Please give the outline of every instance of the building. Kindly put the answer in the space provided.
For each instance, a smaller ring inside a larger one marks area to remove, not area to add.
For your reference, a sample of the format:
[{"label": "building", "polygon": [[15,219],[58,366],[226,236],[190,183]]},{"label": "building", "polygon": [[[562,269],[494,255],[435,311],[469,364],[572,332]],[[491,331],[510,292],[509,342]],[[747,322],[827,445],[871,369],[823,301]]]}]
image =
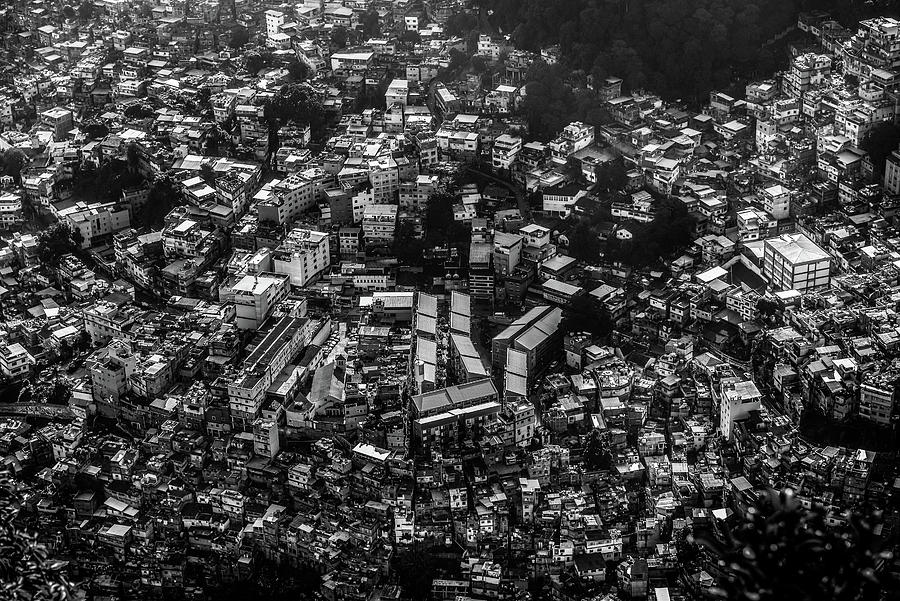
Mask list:
[{"label": "building", "polygon": [[577,184],[573,183],[561,184],[544,190],[542,196],[542,205],[543,211],[549,215],[566,218],[570,216],[572,212],[572,208],[579,199],[588,195],[587,191]]},{"label": "building", "polygon": [[523,142],[520,137],[504,134],[495,138],[492,150],[492,165],[494,169],[510,169],[521,151]]},{"label": "building", "polygon": [[497,275],[505,276],[511,274],[518,265],[520,261],[523,239],[522,235],[499,232],[495,232],[493,243],[493,266],[494,270]]},{"label": "building", "polygon": [[478,426],[484,426],[494,422],[501,409],[498,392],[491,378],[479,380],[436,390],[413,396],[412,414],[414,434],[424,445],[430,445],[456,436],[460,424],[469,429]]},{"label": "building", "polygon": [[24,377],[29,373],[34,360],[28,351],[18,343],[0,345],[0,373],[9,378],[15,379]]},{"label": "building", "polygon": [[275,273],[289,275],[291,286],[304,287],[316,279],[330,267],[331,262],[329,237],[326,233],[304,228],[293,228],[273,253],[273,265]]},{"label": "building", "polygon": [[495,375],[509,370],[507,349],[512,349],[521,353],[524,361],[524,369],[529,379],[540,377],[554,358],[562,353],[562,331],[560,327],[563,315],[561,308],[543,305],[534,308],[516,320],[491,340],[492,365]]},{"label": "building", "polygon": [[761,196],[764,210],[775,220],[785,219],[789,216],[789,212],[791,196],[790,191],[780,185],[777,185],[761,190]]},{"label": "building", "polygon": [[720,404],[720,430],[726,441],[731,439],[734,423],[748,417],[751,411],[756,411],[760,409],[762,396],[755,383],[749,380],[741,381],[733,381],[722,382]]},{"label": "building", "polygon": [[239,329],[257,330],[273,311],[278,302],[286,298],[290,289],[291,278],[287,274],[273,273],[261,273],[252,275],[234,276],[222,284],[219,289],[219,299],[224,302],[234,302],[236,309],[236,319],[235,323]]},{"label": "building", "polygon": [[397,219],[398,209],[396,205],[379,204],[365,207],[363,212],[362,227],[363,236],[366,244],[371,246],[384,245],[389,245],[393,243]]},{"label": "building", "polygon": [[799,234],[786,234],[765,240],[764,244],[763,273],[775,290],[792,290],[805,291],[825,287],[830,284],[831,258],[827,253],[806,236]]}]

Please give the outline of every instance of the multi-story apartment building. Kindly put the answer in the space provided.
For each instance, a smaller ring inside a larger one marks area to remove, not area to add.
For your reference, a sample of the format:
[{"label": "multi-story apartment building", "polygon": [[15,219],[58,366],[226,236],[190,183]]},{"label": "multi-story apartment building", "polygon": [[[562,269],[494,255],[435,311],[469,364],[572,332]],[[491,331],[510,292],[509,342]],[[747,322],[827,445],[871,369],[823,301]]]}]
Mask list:
[{"label": "multi-story apartment building", "polygon": [[273,256],[274,272],[281,274],[289,275],[291,285],[301,287],[305,286],[320,276],[331,264],[329,237],[326,233],[303,228],[295,228],[289,232],[284,241],[276,250]]},{"label": "multi-story apartment building", "polygon": [[771,286],[778,290],[794,290],[805,291],[828,286],[830,282],[831,258],[825,251],[804,235],[799,234],[785,234],[778,237],[767,239],[764,244],[763,273],[769,280]]}]

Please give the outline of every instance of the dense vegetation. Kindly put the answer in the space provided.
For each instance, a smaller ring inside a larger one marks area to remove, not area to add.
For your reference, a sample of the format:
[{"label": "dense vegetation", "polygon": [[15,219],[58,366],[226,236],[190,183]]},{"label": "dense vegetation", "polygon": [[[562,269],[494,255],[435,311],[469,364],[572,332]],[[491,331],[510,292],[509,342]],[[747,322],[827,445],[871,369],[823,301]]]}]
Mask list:
[{"label": "dense vegetation", "polygon": [[776,36],[794,26],[801,11],[815,9],[829,10],[848,25],[858,18],[897,9],[895,0],[867,3],[824,0],[694,0],[679,2],[668,0],[566,0],[560,3],[541,0],[481,0],[480,4],[490,17],[490,22],[500,33],[510,35],[516,47],[536,51],[558,43],[566,68],[599,81],[611,74],[623,78],[627,89],[648,89],[668,99],[679,99],[693,103],[702,102],[711,89],[729,89],[740,86],[742,78],[767,75],[784,65],[786,58],[771,41]]},{"label": "dense vegetation", "polygon": [[765,494],[742,514],[733,528],[722,527],[698,537],[696,543],[689,539],[678,543],[680,561],[688,568],[694,566],[702,550],[716,561],[720,570],[718,586],[711,591],[715,598],[750,601],[770,601],[790,599],[797,601],[831,600],[836,601],[860,601],[880,599],[885,592],[893,599],[897,591],[897,584],[885,570],[885,562],[892,561],[892,554],[882,551],[877,526],[882,520],[881,512],[852,512],[849,517],[849,527],[843,533],[827,524],[827,514],[822,506],[805,509],[789,490]]},{"label": "dense vegetation", "polygon": [[769,39],[795,24],[800,2],[796,0],[697,0],[686,2],[672,2],[668,0],[576,0],[554,3],[536,0],[483,0],[492,15],[491,19],[501,32],[509,33],[517,47],[534,50],[558,43],[566,64],[601,80],[610,75],[622,77],[630,89],[647,88],[668,98],[701,101],[710,88],[726,88],[736,75],[774,69],[776,58],[763,47]]}]

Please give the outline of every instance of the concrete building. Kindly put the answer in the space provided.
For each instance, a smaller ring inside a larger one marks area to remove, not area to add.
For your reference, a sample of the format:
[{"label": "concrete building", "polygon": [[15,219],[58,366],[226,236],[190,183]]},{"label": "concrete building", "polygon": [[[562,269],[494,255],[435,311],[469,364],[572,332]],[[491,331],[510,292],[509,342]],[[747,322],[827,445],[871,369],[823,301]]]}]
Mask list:
[{"label": "concrete building", "polygon": [[329,236],[325,233],[304,228],[294,228],[288,234],[282,244],[278,246],[273,255],[274,273],[288,275],[292,286],[303,287],[317,278],[328,269],[331,263]]},{"label": "concrete building", "polygon": [[362,229],[365,241],[367,245],[377,245],[390,244],[393,242],[396,225],[398,209],[397,205],[385,205],[381,204],[368,206],[364,209],[362,223]]},{"label": "concrete building", "polygon": [[763,272],[774,289],[805,291],[828,286],[830,282],[831,258],[827,253],[803,234],[785,234],[778,237],[764,240]]},{"label": "concrete building", "polygon": [[748,380],[744,381],[722,382],[720,404],[720,431],[725,439],[730,440],[735,422],[744,419],[753,411],[760,409],[762,396],[754,382]]},{"label": "concrete building", "polygon": [[221,285],[219,291],[219,299],[224,302],[234,302],[236,309],[236,326],[240,329],[257,330],[265,320],[271,314],[278,302],[286,298],[290,288],[290,278],[287,274],[271,273],[262,273],[252,275],[234,276]]},{"label": "concrete building", "polygon": [[768,188],[763,189],[760,194],[762,201],[764,210],[775,220],[786,219],[789,215],[791,195],[789,190],[780,185],[775,185]]},{"label": "concrete building", "polygon": [[0,373],[9,378],[17,379],[26,376],[30,370],[34,360],[28,351],[19,343],[0,345]]}]

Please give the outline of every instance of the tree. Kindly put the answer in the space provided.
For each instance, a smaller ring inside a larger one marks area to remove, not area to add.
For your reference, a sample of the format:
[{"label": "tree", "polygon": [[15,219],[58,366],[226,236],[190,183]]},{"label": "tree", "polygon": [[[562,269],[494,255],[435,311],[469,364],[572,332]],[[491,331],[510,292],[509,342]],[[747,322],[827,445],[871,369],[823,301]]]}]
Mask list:
[{"label": "tree", "polygon": [[272,64],[273,56],[271,52],[267,51],[258,52],[254,51],[252,52],[248,52],[245,56],[245,67],[249,74],[255,75],[262,69],[271,65]]},{"label": "tree", "polygon": [[723,568],[719,588],[713,593],[720,598],[750,601],[771,601],[789,599],[799,601],[859,601],[880,599],[883,591],[895,590],[896,582],[891,582],[882,567],[891,557],[891,553],[881,552],[876,527],[881,520],[880,512],[853,512],[850,517],[850,527],[840,532],[826,523],[826,509],[818,505],[805,510],[789,489],[779,492],[771,491],[765,494],[740,517],[740,523],[732,529],[721,532],[711,532],[698,538],[699,544],[709,550]]},{"label": "tree", "polygon": [[82,234],[65,222],[57,222],[41,232],[38,237],[38,255],[43,265],[52,266],[58,265],[60,257],[73,252],[78,248],[75,239],[75,231],[80,239]]},{"label": "tree", "polygon": [[345,27],[341,26],[333,27],[330,38],[332,44],[339,48],[345,48],[347,44],[348,38],[348,33]]},{"label": "tree", "polygon": [[627,172],[625,168],[624,161],[620,156],[612,160],[605,161],[597,165],[595,172],[596,176],[598,190],[609,191],[617,191],[623,189],[627,183]]},{"label": "tree", "polygon": [[98,122],[92,122],[85,125],[85,132],[88,137],[93,140],[99,140],[105,138],[109,132],[109,128],[105,124]]},{"label": "tree", "polygon": [[457,198],[452,194],[446,192],[434,193],[429,197],[426,209],[425,224],[426,243],[431,246],[441,245],[447,243],[459,247],[463,246],[467,248],[470,237],[470,231],[454,219],[453,210],[453,205],[457,202]]},{"label": "tree", "polygon": [[310,71],[309,67],[306,62],[300,59],[294,58],[288,63],[287,70],[293,82],[302,82],[308,79]]},{"label": "tree", "polygon": [[479,24],[477,16],[470,12],[458,12],[451,15],[447,20],[445,24],[445,30],[448,35],[453,36],[463,36],[467,35],[471,32],[477,30]]},{"label": "tree", "polygon": [[78,15],[81,20],[89,20],[93,17],[95,8],[93,4],[90,0],[84,0],[78,9]]},{"label": "tree", "polygon": [[140,220],[144,226],[161,227],[167,214],[176,206],[180,204],[181,196],[174,181],[168,175],[159,175],[151,183],[147,202],[141,210]]},{"label": "tree", "polygon": [[284,123],[292,121],[302,124],[309,124],[314,138],[318,139],[323,134],[326,118],[323,100],[319,94],[307,84],[299,83],[290,83],[281,87],[272,98],[267,107],[267,117],[276,121],[272,124],[273,128],[279,123]]},{"label": "tree", "polygon": [[210,164],[206,163],[201,165],[200,172],[200,176],[205,182],[211,186],[214,186],[216,179],[216,174],[214,168]]},{"label": "tree", "polygon": [[69,5],[65,5],[62,10],[62,13],[66,20],[72,20],[76,18],[77,14],[74,8]]},{"label": "tree", "polygon": [[373,10],[369,10],[361,16],[361,25],[363,33],[367,38],[371,38],[379,36],[381,33],[379,16],[377,11]]},{"label": "tree", "polygon": [[17,183],[21,183],[21,173],[28,161],[28,157],[21,149],[15,148],[11,148],[0,154],[0,172],[4,175],[12,176]]},{"label": "tree", "polygon": [[873,164],[876,176],[879,176],[884,173],[886,160],[894,150],[900,146],[900,127],[891,122],[882,122],[873,127],[865,136],[861,144],[862,149],[869,153]]},{"label": "tree", "polygon": [[568,240],[568,251],[569,255],[590,264],[596,264],[600,257],[600,252],[602,247],[600,239],[597,232],[585,220],[579,220],[567,236]]},{"label": "tree", "polygon": [[81,599],[83,594],[66,576],[67,563],[52,559],[49,555],[46,547],[39,543],[35,534],[20,527],[17,522],[22,506],[22,500],[15,483],[5,471],[0,476],[0,547],[3,551],[0,563],[0,587],[4,592],[4,598],[15,599],[54,600]]},{"label": "tree", "polygon": [[605,337],[611,332],[612,326],[605,314],[600,311],[591,296],[587,294],[581,294],[572,299],[565,311],[564,330],[568,332],[587,332],[597,338]]},{"label": "tree", "polygon": [[395,232],[393,253],[400,265],[408,265],[413,266],[422,264],[424,250],[425,246],[423,241],[415,236],[415,228],[413,222],[408,220],[400,220],[397,225]]},{"label": "tree", "polygon": [[403,44],[409,46],[413,46],[421,42],[421,35],[417,32],[413,30],[405,30],[399,37],[399,41]]},{"label": "tree", "polygon": [[241,48],[249,42],[250,37],[248,29],[241,25],[235,25],[231,30],[228,44],[230,48],[235,49]]},{"label": "tree", "polygon": [[153,109],[148,105],[142,102],[135,102],[128,105],[124,110],[124,116],[130,119],[143,119],[151,117],[154,115]]},{"label": "tree", "polygon": [[589,435],[584,450],[584,461],[587,468],[591,470],[604,469],[610,469],[612,462],[611,455],[607,447],[602,438],[599,430],[593,429]]}]

